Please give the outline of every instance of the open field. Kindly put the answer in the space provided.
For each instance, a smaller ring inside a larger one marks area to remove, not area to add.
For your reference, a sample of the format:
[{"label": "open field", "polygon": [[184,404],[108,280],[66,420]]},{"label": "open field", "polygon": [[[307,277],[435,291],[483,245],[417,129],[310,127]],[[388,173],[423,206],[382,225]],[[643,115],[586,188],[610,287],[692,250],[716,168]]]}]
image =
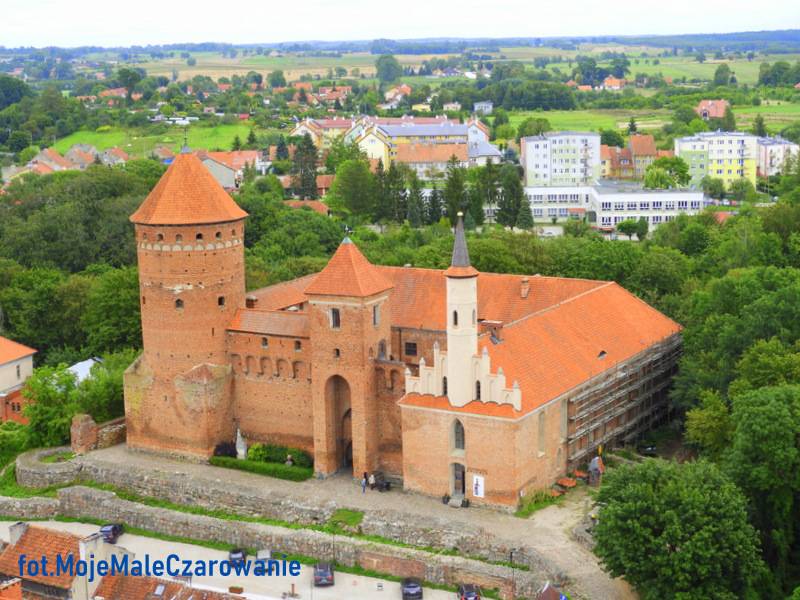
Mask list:
[{"label": "open field", "polygon": [[[173,126],[163,135],[143,135],[135,129],[113,128],[109,132],[79,131],[59,140],[54,147],[60,152],[65,152],[75,143],[90,144],[101,150],[116,146],[120,147],[128,153],[137,157],[146,156],[158,145],[168,146],[175,151],[179,150],[183,142],[184,127]],[[189,126],[188,141],[190,148],[212,150],[216,149],[229,150],[236,134],[244,142],[251,128],[248,122],[208,127],[195,125]]]},{"label": "open field", "polygon": [[737,123],[737,128],[742,129],[750,129],[757,114],[761,114],[764,118],[767,128],[770,133],[778,133],[784,128],[794,123],[800,122],[800,104],[774,101],[765,101],[759,106],[743,106],[739,107],[735,106],[733,108]]},{"label": "open field", "polygon": [[523,120],[529,117],[546,118],[550,123],[553,130],[583,130],[596,131],[600,129],[626,129],[632,115],[635,119],[640,130],[657,129],[670,121],[670,112],[666,110],[632,110],[613,110],[535,111],[524,111],[509,113],[510,124],[517,128]]}]

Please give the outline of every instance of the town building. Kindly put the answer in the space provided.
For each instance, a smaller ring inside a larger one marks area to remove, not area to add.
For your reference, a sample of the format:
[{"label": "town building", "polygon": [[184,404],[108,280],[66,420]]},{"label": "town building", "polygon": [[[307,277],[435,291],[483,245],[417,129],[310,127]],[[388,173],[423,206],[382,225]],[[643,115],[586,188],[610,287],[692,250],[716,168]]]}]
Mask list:
[{"label": "town building", "polygon": [[600,135],[593,132],[579,132],[563,131],[545,133],[541,135],[525,137],[521,139],[521,160],[525,173],[525,185],[534,187],[545,186],[559,186],[588,185],[593,183],[600,177],[601,169]]},{"label": "town building", "polygon": [[313,455],[316,474],[382,472],[412,491],[513,508],[524,495],[551,485],[554,480],[591,459],[599,445],[634,439],[666,414],[667,393],[680,349],[680,326],[613,282],[477,272],[471,267],[461,218],[457,225],[451,265],[447,270],[372,265],[347,237],[321,272],[247,293],[244,286],[244,214],[193,154],[180,154],[131,219],[135,228],[139,270],[143,352],[124,374],[127,444],[134,449],[206,459],[219,447],[242,436],[247,442],[270,442],[304,449]]},{"label": "town building", "polygon": [[623,148],[613,146],[601,145],[601,177],[612,179],[632,179],[643,180],[647,167],[663,154],[657,150],[654,136],[647,134],[632,134],[629,139],[627,146]]},{"label": "town building", "polygon": [[198,151],[197,155],[206,167],[223,188],[231,190],[237,189],[243,180],[245,168],[254,168],[258,174],[266,174],[266,165],[260,152],[255,150],[240,150],[238,151]]},{"label": "town building", "polygon": [[694,110],[701,119],[707,121],[711,119],[722,119],[724,116],[727,109],[730,108],[730,103],[726,100],[722,99],[716,100],[710,100],[706,99],[700,101]]},{"label": "town building", "polygon": [[694,135],[674,139],[675,155],[685,160],[688,165],[691,179],[690,185],[698,187],[706,176],[723,180],[725,186],[729,187],[731,183],[740,179],[745,179],[756,185],[758,150],[758,138],[754,135],[742,132],[714,131],[716,132],[701,132]]},{"label": "town building", "polygon": [[493,111],[493,102],[489,101],[480,101],[473,104],[473,112],[477,115],[482,116],[491,115]]},{"label": "town building", "polygon": [[353,119],[341,117],[335,117],[328,119],[316,119],[309,117],[297,123],[290,133],[289,136],[302,136],[308,134],[315,146],[319,149],[328,149],[335,139],[339,137],[343,137],[354,125]]},{"label": "town building", "polygon": [[530,202],[534,220],[541,222],[561,222],[571,219],[583,220],[600,230],[611,231],[624,220],[645,218],[652,229],[675,218],[680,214],[695,215],[711,205],[711,201],[699,190],[659,190],[645,189],[639,184],[629,182],[601,181],[591,186],[525,187],[525,193]]},{"label": "town building", "polygon": [[14,421],[26,424],[27,420],[23,414],[23,409],[27,402],[21,392],[24,385],[33,372],[33,357],[37,351],[21,344],[0,336],[0,412],[0,418],[3,422],[8,421]]},{"label": "town building", "polygon": [[761,177],[771,177],[785,172],[784,168],[790,160],[796,160],[800,152],[800,145],[780,137],[770,138],[759,137],[757,141],[757,148],[758,152],[757,163],[757,175]]}]

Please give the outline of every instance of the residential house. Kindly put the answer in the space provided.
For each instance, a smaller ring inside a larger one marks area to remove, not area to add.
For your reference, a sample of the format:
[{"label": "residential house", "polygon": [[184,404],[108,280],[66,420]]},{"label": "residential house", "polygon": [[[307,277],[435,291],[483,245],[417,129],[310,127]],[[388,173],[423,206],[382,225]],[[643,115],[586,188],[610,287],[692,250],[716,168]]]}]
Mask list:
[{"label": "residential house", "polygon": [[695,109],[695,111],[701,119],[708,121],[710,119],[719,119],[723,118],[727,108],[730,108],[730,103],[726,100],[720,99],[718,100],[701,100]]},{"label": "residential house", "polygon": [[328,148],[336,138],[344,136],[354,125],[353,119],[341,117],[335,117],[328,119],[317,119],[309,117],[304,120],[298,122],[290,133],[290,136],[302,136],[308,133],[317,149],[324,150]]},{"label": "residential house", "polygon": [[601,162],[600,157],[600,135],[593,132],[581,132],[564,131],[560,132],[549,132],[542,135],[521,138],[521,160],[525,173],[525,185],[530,186],[555,186],[590,185],[600,177]]},{"label": "residential house", "polygon": [[196,152],[202,162],[222,187],[229,190],[238,188],[243,178],[245,166],[251,166],[261,173],[265,172],[265,167],[262,163],[261,154],[255,150],[241,150],[228,152],[220,151],[213,152],[201,151]]},{"label": "residential house", "polygon": [[59,559],[63,564],[71,554],[76,562],[81,557],[93,555],[95,561],[105,560],[110,561],[112,556],[133,558],[132,553],[117,545],[106,543],[99,532],[86,537],[47,528],[25,522],[17,522],[9,528],[10,542],[0,554],[0,577],[4,579],[13,578],[20,578],[24,598],[45,598],[55,600],[92,600],[100,583],[99,577],[89,577],[88,573],[78,574],[78,570],[44,574],[39,569],[34,576],[28,569],[20,573],[20,558],[25,556],[32,560],[42,560],[46,557],[48,564],[53,568]]},{"label": "residential house", "polygon": [[73,164],[75,168],[82,170],[95,163],[99,153],[95,147],[87,144],[75,144],[65,153],[65,158]]},{"label": "residential house", "polygon": [[493,108],[493,102],[489,101],[482,101],[474,103],[473,108],[473,112],[477,115],[488,115],[492,114]]},{"label": "residential house", "polygon": [[411,93],[412,89],[410,86],[405,83],[391,88],[384,93],[384,98],[385,102],[378,107],[384,110],[390,110],[399,107],[401,101]]},{"label": "residential house", "polygon": [[404,115],[400,117],[380,117],[364,115],[353,120],[353,126],[344,134],[344,141],[347,143],[352,143],[365,134],[367,129],[374,125],[390,125],[411,124],[424,125],[439,124],[444,122],[459,123],[459,119],[451,119],[444,115],[426,116]]},{"label": "residential house", "polygon": [[443,104],[442,109],[446,112],[457,112],[461,111],[462,105],[458,102],[454,101]]},{"label": "residential house", "polygon": [[634,179],[634,168],[631,150],[630,148],[620,148],[615,146],[601,145],[601,177],[609,179]]},{"label": "residential house", "polygon": [[103,151],[100,155],[100,159],[103,164],[108,166],[112,166],[126,163],[130,158],[128,154],[120,148],[114,147]]},{"label": "residential house", "polygon": [[33,374],[33,356],[38,351],[1,336],[0,337],[0,419],[4,422],[10,420],[26,424],[27,420],[23,415],[22,411],[27,401],[22,395],[21,391],[26,381]]},{"label": "residential house", "polygon": [[69,170],[76,168],[74,164],[63,156],[53,148],[49,147],[44,149],[36,155],[31,162],[33,163],[45,165],[54,171]]},{"label": "residential house", "polygon": [[758,137],[749,133],[716,131],[717,132],[701,132],[692,136],[674,139],[675,155],[685,160],[688,165],[692,186],[700,186],[703,178],[707,176],[722,179],[727,188],[733,182],[740,179],[747,179],[755,186],[756,182],[758,155]]},{"label": "residential house", "polygon": [[601,86],[600,85],[601,89],[611,91],[617,91],[622,90],[626,86],[627,82],[625,79],[622,79],[611,76],[607,76],[604,80]]},{"label": "residential house", "polygon": [[431,112],[431,105],[428,103],[418,103],[413,105],[412,104],[411,110],[417,112]]},{"label": "residential house", "polygon": [[768,137],[764,138],[758,138],[757,145],[758,149],[757,170],[758,177],[769,177],[782,173],[788,161],[797,159],[800,148],[797,144],[789,141],[780,137],[771,138]]},{"label": "residential house", "polygon": [[175,153],[169,148],[165,146],[156,146],[151,153],[155,158],[163,163],[168,164],[174,159]]},{"label": "residential house", "polygon": [[634,134],[630,136],[628,145],[630,149],[634,166],[634,178],[643,180],[647,167],[657,159],[658,153],[654,137],[648,134]]},{"label": "residential house", "polygon": [[399,143],[392,149],[392,160],[402,163],[414,170],[419,178],[424,180],[435,179],[446,172],[449,162],[454,156],[459,167],[467,167],[469,163],[468,148],[466,144],[431,143]]}]

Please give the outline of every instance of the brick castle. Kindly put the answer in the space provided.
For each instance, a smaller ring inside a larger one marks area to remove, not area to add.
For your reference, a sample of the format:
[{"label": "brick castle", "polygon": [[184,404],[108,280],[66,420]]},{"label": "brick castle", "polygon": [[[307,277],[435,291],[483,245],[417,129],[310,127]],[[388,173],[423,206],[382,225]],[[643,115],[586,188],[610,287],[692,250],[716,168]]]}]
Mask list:
[{"label": "brick castle", "polygon": [[680,349],[680,326],[613,282],[477,272],[470,264],[462,222],[457,225],[451,265],[446,271],[372,265],[349,239],[345,239],[322,272],[246,293],[243,240],[246,215],[194,155],[180,154],[131,219],[136,231],[144,351],[125,374],[125,406],[130,448],[206,459],[220,443],[234,441],[238,430],[248,442],[270,442],[304,448],[314,456],[316,473],[380,471],[402,480],[404,488],[432,495],[464,496],[477,503],[514,506],[522,495],[546,487],[569,470],[586,462],[601,444],[633,438],[663,416],[667,408],[666,394]]}]

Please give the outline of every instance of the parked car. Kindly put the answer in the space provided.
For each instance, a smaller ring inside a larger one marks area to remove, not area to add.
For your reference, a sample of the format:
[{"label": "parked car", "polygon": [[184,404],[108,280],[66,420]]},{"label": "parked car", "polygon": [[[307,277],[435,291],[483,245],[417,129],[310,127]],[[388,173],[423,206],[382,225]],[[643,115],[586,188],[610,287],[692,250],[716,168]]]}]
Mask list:
[{"label": "parked car", "polygon": [[121,524],[109,524],[101,526],[100,533],[103,537],[104,541],[108,543],[115,544],[124,531],[124,526]]},{"label": "parked car", "polygon": [[416,578],[407,578],[402,580],[401,584],[402,600],[421,600],[423,597],[423,590],[421,581]]},{"label": "parked car", "polygon": [[314,586],[330,586],[334,585],[334,573],[332,564],[328,563],[318,563],[314,568]]},{"label": "parked car", "polygon": [[244,563],[246,560],[246,551],[239,548],[235,548],[230,550],[228,559],[231,564],[236,565],[234,564]]},{"label": "parked car", "polygon": [[473,584],[461,584],[458,589],[458,600],[481,600],[481,595],[480,588]]},{"label": "parked car", "polygon": [[659,451],[655,445],[641,445],[638,449],[640,455],[648,457],[658,457],[657,451]]}]

